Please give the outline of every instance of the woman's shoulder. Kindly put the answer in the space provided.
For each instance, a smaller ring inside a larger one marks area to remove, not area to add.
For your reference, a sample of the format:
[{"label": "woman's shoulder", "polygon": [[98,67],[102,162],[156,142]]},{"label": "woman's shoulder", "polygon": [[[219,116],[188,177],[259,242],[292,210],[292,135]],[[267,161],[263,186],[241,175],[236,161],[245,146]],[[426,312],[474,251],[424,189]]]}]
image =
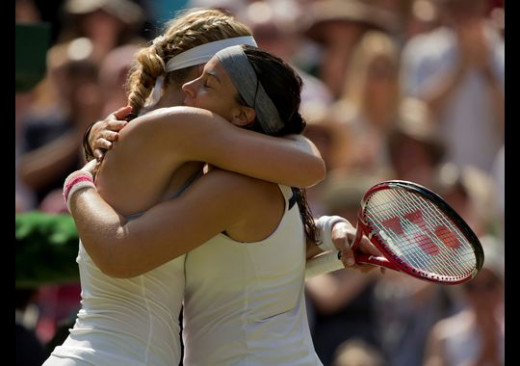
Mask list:
[{"label": "woman's shoulder", "polygon": [[181,121],[187,118],[190,119],[198,118],[202,119],[221,118],[212,112],[208,110],[203,109],[194,107],[182,106],[170,106],[172,107],[157,108],[159,109],[152,110],[135,118],[132,122],[133,124],[135,122],[139,124],[145,122],[150,122],[165,121],[170,122]]},{"label": "woman's shoulder", "polygon": [[227,197],[227,200],[233,200],[240,206],[252,204],[259,202],[264,202],[280,195],[280,189],[277,184],[248,176],[238,173],[216,168],[209,171],[200,179],[207,187],[211,187],[212,195]]},{"label": "woman's shoulder", "polygon": [[134,133],[135,130],[139,133],[150,131],[157,134],[159,127],[162,134],[170,131],[175,132],[182,128],[183,131],[196,130],[217,124],[229,123],[221,117],[208,110],[198,108],[183,106],[174,106],[170,107],[155,109],[137,117],[130,122],[121,132]]},{"label": "woman's shoulder", "polygon": [[212,167],[210,171],[205,174],[205,178],[212,181],[214,183],[219,183],[230,191],[234,191],[236,188],[240,188],[244,189],[248,187],[255,189],[264,186],[277,186],[277,184],[241,174],[239,173],[226,170],[214,167]]}]

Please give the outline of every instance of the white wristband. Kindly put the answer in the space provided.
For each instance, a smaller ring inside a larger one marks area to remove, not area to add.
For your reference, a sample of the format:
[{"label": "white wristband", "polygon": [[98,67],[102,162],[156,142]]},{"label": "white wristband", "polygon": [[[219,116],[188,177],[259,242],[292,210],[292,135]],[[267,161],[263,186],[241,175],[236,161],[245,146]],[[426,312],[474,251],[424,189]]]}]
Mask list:
[{"label": "white wristband", "polygon": [[348,223],[348,221],[342,217],[338,216],[322,216],[316,221],[317,233],[316,243],[322,251],[327,251],[332,250],[336,251],[338,250],[332,240],[331,233],[334,225],[339,222],[343,222]]}]

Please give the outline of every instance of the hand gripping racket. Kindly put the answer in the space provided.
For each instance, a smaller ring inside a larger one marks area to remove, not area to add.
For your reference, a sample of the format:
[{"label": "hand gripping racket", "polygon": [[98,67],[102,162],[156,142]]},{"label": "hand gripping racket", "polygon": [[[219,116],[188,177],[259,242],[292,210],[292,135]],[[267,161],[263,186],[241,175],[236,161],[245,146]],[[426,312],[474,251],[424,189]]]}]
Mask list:
[{"label": "hand gripping racket", "polygon": [[[459,284],[474,278],[483,265],[484,255],[482,247],[477,237],[466,223],[441,197],[422,186],[408,181],[390,180],[375,185],[366,192],[361,201],[355,240],[352,246],[355,256],[356,262],[380,266],[405,273],[423,280],[446,284]],[[339,252],[329,253],[318,256],[308,261],[306,268],[306,278],[344,268]],[[374,256],[361,253],[357,248],[364,233],[384,256]]]}]

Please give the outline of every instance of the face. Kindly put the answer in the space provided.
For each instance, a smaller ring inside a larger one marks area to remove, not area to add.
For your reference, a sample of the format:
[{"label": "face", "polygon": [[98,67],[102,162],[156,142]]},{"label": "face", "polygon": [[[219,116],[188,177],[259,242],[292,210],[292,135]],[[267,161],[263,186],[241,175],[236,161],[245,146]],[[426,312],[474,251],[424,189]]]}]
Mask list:
[{"label": "face", "polygon": [[200,76],[192,81],[186,83],[181,87],[185,95],[184,104],[187,106],[205,109],[215,113],[234,123],[242,111],[248,108],[238,103],[239,98],[238,93],[230,77],[223,66],[217,58],[213,57],[204,67]]}]

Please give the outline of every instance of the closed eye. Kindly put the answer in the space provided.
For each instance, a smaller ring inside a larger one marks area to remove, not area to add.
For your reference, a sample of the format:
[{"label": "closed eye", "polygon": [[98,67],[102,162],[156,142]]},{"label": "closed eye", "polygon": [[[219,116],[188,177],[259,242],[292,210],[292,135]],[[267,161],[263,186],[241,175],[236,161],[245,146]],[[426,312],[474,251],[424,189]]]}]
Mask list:
[{"label": "closed eye", "polygon": [[204,82],[203,86],[206,88],[212,88],[213,83],[215,82],[220,83],[220,81],[218,77],[214,74],[207,72],[205,73],[204,74]]}]

